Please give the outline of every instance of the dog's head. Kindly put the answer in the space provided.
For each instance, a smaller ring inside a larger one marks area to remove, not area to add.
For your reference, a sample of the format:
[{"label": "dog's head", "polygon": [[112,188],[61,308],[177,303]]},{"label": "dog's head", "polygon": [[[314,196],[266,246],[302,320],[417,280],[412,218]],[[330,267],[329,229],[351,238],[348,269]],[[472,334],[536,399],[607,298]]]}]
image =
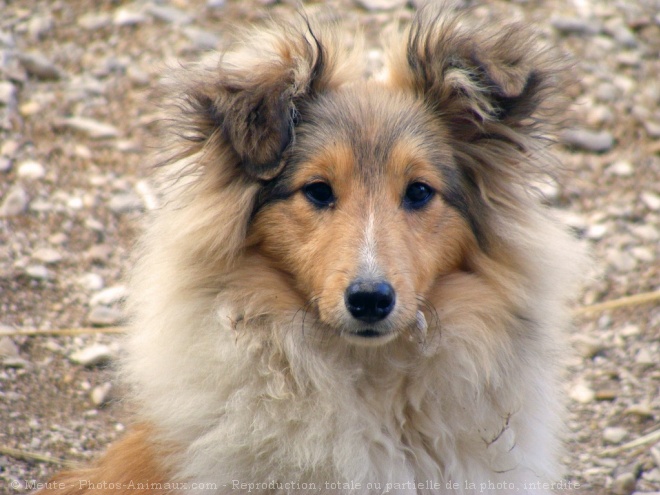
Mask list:
[{"label": "dog's head", "polygon": [[520,25],[499,26],[497,33],[470,25],[452,13],[427,11],[419,16],[391,50],[386,80],[359,81],[361,69],[331,33],[305,24],[262,30],[235,52],[225,54],[216,67],[205,68],[194,82],[186,84],[184,112],[190,134],[185,154],[192,155],[215,208],[231,211],[232,220],[226,225],[206,225],[209,250],[216,249],[223,240],[232,246],[232,266],[253,272],[248,286],[240,289],[247,303],[261,291],[269,293],[272,300],[261,299],[260,316],[277,306],[273,292],[314,314],[321,327],[358,343],[385,343],[403,332],[423,330],[436,302],[437,287],[454,274],[480,272],[479,259],[491,259],[504,249],[506,233],[494,232],[492,217],[522,207],[538,114],[544,110],[550,88],[555,84],[548,56]]}]

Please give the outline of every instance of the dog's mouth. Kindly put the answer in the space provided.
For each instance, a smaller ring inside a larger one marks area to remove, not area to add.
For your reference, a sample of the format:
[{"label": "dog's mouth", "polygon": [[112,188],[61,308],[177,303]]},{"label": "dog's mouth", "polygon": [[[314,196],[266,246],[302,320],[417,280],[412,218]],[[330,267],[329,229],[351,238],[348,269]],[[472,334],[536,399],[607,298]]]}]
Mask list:
[{"label": "dog's mouth", "polygon": [[348,331],[342,333],[343,337],[350,342],[358,345],[375,346],[381,345],[390,341],[397,336],[398,332],[391,330],[379,330],[372,328],[363,328],[363,329]]},{"label": "dog's mouth", "polygon": [[366,329],[355,332],[356,336],[369,339],[373,338],[377,338],[383,335],[382,334],[382,333],[377,331],[373,329]]}]

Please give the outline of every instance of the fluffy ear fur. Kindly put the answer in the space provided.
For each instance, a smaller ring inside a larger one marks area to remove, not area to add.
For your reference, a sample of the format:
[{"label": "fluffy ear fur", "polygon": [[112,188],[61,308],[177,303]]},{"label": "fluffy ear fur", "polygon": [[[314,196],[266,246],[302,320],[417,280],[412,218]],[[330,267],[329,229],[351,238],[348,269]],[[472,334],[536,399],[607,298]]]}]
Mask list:
[{"label": "fluffy ear fur", "polygon": [[[223,163],[233,163],[251,179],[270,180],[280,172],[283,165],[282,156],[295,139],[295,126],[300,118],[298,106],[305,99],[342,84],[350,77],[346,69],[350,63],[345,54],[338,56],[343,47],[335,35],[321,27],[312,27],[306,19],[296,23],[273,25],[269,28],[247,30],[236,44],[237,48],[218,56],[212,56],[193,71],[185,71],[184,78],[194,74],[193,80],[178,81],[173,92],[170,87],[168,92],[175,97],[174,105],[179,116],[172,127],[188,142],[184,153],[178,153],[173,161],[211,147],[216,153],[229,152],[223,156]],[[183,136],[180,129],[186,130]]]},{"label": "fluffy ear fur", "polygon": [[545,133],[557,109],[556,91],[560,84],[557,78],[561,64],[525,25],[502,22],[476,23],[465,16],[444,8],[435,12],[424,10],[418,14],[408,31],[404,49],[390,53],[390,80],[393,85],[409,89],[425,100],[443,122],[452,136],[457,158],[469,182],[476,185],[485,202],[514,205],[521,201],[511,201],[512,183],[529,183],[529,174],[543,172],[543,160],[532,159],[531,153],[540,151],[539,134]]}]

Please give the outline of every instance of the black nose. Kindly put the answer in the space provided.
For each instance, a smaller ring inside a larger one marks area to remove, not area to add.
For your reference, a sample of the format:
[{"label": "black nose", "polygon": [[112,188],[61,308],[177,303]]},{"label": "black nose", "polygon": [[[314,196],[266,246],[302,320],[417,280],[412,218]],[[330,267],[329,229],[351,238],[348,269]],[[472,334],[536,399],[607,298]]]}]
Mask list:
[{"label": "black nose", "polygon": [[395,292],[393,288],[389,283],[381,281],[373,282],[358,281],[351,284],[347,289],[345,295],[345,303],[350,313],[357,319],[366,322],[371,323],[379,321],[387,317],[391,312],[395,304]]}]

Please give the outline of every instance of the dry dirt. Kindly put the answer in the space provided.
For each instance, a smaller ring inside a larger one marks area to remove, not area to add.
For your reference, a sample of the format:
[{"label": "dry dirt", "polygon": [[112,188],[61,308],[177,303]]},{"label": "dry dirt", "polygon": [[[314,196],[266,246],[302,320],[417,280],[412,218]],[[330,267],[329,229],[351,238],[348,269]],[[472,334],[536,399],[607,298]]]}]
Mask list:
[{"label": "dry dirt", "polygon": [[[209,48],[221,47],[234,25],[257,20],[274,11],[292,16],[295,2],[210,0],[164,1],[0,0],[0,215],[0,333],[0,372],[0,494],[27,493],[30,480],[44,481],[62,465],[28,458],[21,453],[39,454],[66,461],[85,462],[121,434],[126,416],[112,372],[113,357],[119,352],[118,335],[90,332],[76,336],[19,334],[28,329],[52,330],[122,323],[123,276],[130,263],[129,254],[143,215],[153,200],[144,165],[154,137],[155,108],[147,98],[164,63],[193,59]],[[660,289],[660,3],[656,0],[514,0],[481,2],[473,15],[488,16],[496,12],[534,24],[544,38],[559,46],[575,61],[573,70],[579,83],[566,89],[573,99],[571,128],[557,148],[559,158],[569,172],[560,185],[545,185],[548,201],[593,251],[595,264],[576,307]],[[567,373],[566,392],[569,398],[566,479],[581,483],[581,494],[660,492],[660,434],[660,368],[660,306],[657,302],[579,315],[571,340],[576,352]],[[325,3],[328,13],[364,29],[373,42],[387,23],[411,17],[416,2],[339,0]],[[77,351],[98,351],[99,365],[77,364]],[[375,44],[369,62],[377,66],[380,53]],[[372,4],[402,4],[391,12]],[[627,445],[639,438],[638,447]],[[308,4],[310,12],[320,4]]]}]

